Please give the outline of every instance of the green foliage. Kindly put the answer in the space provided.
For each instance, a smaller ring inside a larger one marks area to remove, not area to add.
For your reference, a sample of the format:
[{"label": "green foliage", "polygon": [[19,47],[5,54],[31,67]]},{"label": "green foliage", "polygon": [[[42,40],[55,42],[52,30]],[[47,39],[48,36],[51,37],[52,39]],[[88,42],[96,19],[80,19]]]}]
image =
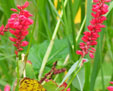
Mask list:
[{"label": "green foliage", "polygon": [[[29,28],[30,32],[28,36],[24,39],[31,42],[26,51],[27,47],[19,54],[28,52],[28,59],[33,63],[31,64],[26,63],[26,76],[30,78],[38,79],[38,76],[40,72],[44,58],[44,56],[47,62],[44,66],[44,71],[42,77],[48,72],[49,72],[52,66],[55,61],[58,61],[57,68],[66,68],[66,73],[67,74],[63,73],[59,75],[55,75],[51,78],[55,79],[55,81],[59,83],[59,84],[64,82],[65,81],[69,83],[75,72],[75,68],[76,68],[79,57],[75,52],[78,48],[80,41],[81,43],[81,38],[83,35],[83,31],[86,31],[91,19],[91,14],[92,0],[87,0],[87,8],[85,5],[86,1],[84,0],[73,0],[74,2],[70,0],[56,0],[57,1],[57,8],[55,8],[54,3],[55,0],[28,0],[30,2],[30,6],[27,8],[33,15],[34,25]],[[88,56],[85,57],[89,60],[86,62],[81,70],[74,79],[70,85],[71,91],[105,91],[107,86],[109,85],[109,81],[113,79],[113,41],[112,43],[113,37],[113,1],[108,4],[109,6],[109,12],[104,16],[107,16],[107,21],[105,22],[106,28],[102,30],[100,34],[100,38],[98,40],[98,45],[94,48],[96,48],[95,58],[91,60]],[[16,77],[16,57],[15,57],[13,44],[9,41],[8,37],[12,35],[6,32],[4,36],[0,36],[1,40],[0,41],[0,88],[3,91],[4,85],[9,84],[12,88]],[[16,4],[23,4],[26,0],[0,0],[0,26],[7,23],[7,21],[10,16],[12,12],[12,11],[9,10],[16,7]],[[44,83],[44,87],[48,90],[46,91],[53,91],[57,88],[56,84],[51,81],[45,84]],[[81,13],[78,15],[81,15],[81,22],[75,24],[74,19],[80,7],[81,7]],[[20,62],[20,71],[21,75],[23,74],[23,70],[25,64]],[[62,16],[60,15],[59,14],[58,10],[62,11]],[[64,88],[60,88],[62,89],[56,90],[59,91]],[[19,55],[20,60],[21,60],[21,56]],[[49,50],[49,52],[46,51]],[[85,24],[85,29],[84,27]]]},{"label": "green foliage", "polygon": [[[51,68],[53,63],[57,60],[58,60],[60,66],[62,66],[63,62],[65,59],[65,58],[69,52],[68,44],[65,39],[61,40],[55,40],[55,43],[54,43],[52,51],[49,57],[45,72],[46,74],[48,70],[49,72],[48,68],[49,70]],[[45,41],[45,42],[38,45],[37,44],[31,47],[30,52],[28,59],[31,60],[32,64],[33,62],[33,68],[37,70],[35,71],[38,71],[40,69],[43,58],[47,49],[47,47],[50,42],[49,41]]]},{"label": "green foliage", "polygon": [[[57,87],[57,84],[54,82],[52,81],[47,82],[43,86],[47,91],[56,91],[56,89],[57,89],[57,91],[62,91],[64,89],[64,87],[61,87],[59,88]],[[57,88],[58,88],[58,89]]]}]

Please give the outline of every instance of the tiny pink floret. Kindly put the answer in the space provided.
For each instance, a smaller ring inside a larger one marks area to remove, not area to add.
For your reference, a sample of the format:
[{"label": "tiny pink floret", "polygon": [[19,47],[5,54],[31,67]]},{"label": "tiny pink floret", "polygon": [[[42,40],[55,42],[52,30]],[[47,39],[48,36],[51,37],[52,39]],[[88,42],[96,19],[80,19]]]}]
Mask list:
[{"label": "tiny pink floret", "polygon": [[113,86],[110,86],[106,88],[110,91],[113,91]]},{"label": "tiny pink floret", "polygon": [[111,81],[110,84],[113,84],[113,81]]},{"label": "tiny pink floret", "polygon": [[4,89],[4,91],[10,91],[10,86],[8,85],[6,85]]}]

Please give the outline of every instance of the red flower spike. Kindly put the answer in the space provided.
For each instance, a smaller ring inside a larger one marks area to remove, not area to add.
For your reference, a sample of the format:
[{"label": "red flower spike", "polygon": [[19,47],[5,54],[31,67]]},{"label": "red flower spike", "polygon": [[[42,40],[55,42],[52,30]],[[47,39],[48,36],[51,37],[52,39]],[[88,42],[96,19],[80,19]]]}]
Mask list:
[{"label": "red flower spike", "polygon": [[23,45],[23,47],[28,45],[30,43],[26,41],[23,41],[21,45],[22,47]]},{"label": "red flower spike", "polygon": [[18,55],[18,51],[15,51],[15,54]]},{"label": "red flower spike", "polygon": [[27,0],[24,5],[23,4],[22,9],[27,8],[29,6],[29,2]]},{"label": "red flower spike", "polygon": [[0,35],[4,35],[4,26],[3,24],[0,28]]},{"label": "red flower spike", "polygon": [[4,31],[5,32],[9,30],[10,33],[16,37],[9,37],[9,41],[10,40],[13,42],[15,42],[15,44],[13,44],[16,48],[15,53],[18,57],[18,52],[23,50],[22,46],[23,47],[24,47],[28,45],[28,42],[27,41],[23,41],[23,40],[26,36],[26,34],[27,36],[29,32],[28,29],[31,24],[33,24],[33,20],[28,17],[32,16],[33,15],[28,12],[30,11],[24,10],[24,9],[28,7],[29,3],[27,0],[24,5],[20,6],[21,5],[17,5],[17,7],[19,10],[19,11],[13,8],[11,8],[11,11],[17,12],[19,13],[13,13],[9,19],[8,18],[8,22],[4,28],[3,24],[0,28],[0,35],[4,35]]},{"label": "red flower spike", "polygon": [[[106,88],[110,91],[113,91],[113,86],[109,86]],[[110,84],[113,84],[113,81],[111,81]]]},{"label": "red flower spike", "polygon": [[9,37],[9,38],[12,42],[16,42],[16,38]]},{"label": "red flower spike", "polygon": [[82,51],[78,50],[75,52],[79,55],[82,55],[83,54]]},{"label": "red flower spike", "polygon": [[22,48],[17,49],[20,51],[21,51],[24,49]]},{"label": "red flower spike", "polygon": [[12,8],[11,7],[11,11],[17,12],[17,10]]},{"label": "red flower spike", "polygon": [[111,81],[110,84],[113,84],[113,81]]},{"label": "red flower spike", "polygon": [[16,6],[18,7],[16,8],[21,9],[21,6],[19,5]]},{"label": "red flower spike", "polygon": [[113,91],[113,86],[110,86],[106,88],[110,91]]},{"label": "red flower spike", "polygon": [[87,54],[89,54],[90,58],[94,58],[94,55],[93,54],[96,50],[91,46],[97,45],[97,41],[96,41],[99,36],[99,34],[97,33],[101,32],[101,28],[105,28],[105,25],[101,24],[106,20],[106,17],[104,16],[102,16],[108,12],[108,5],[104,3],[106,2],[110,2],[112,0],[94,0],[92,1],[96,4],[92,5],[92,10],[93,12],[91,14],[93,18],[92,19],[90,22],[90,25],[87,27],[89,31],[85,31],[84,34],[83,38],[82,36],[82,41],[84,42],[80,43],[80,49],[82,50],[77,50],[76,53],[77,54],[82,56],[82,58]]},{"label": "red flower spike", "polygon": [[99,2],[99,0],[93,0],[94,4],[95,3]]},{"label": "red flower spike", "polygon": [[90,58],[94,58],[94,55],[91,53],[89,53]]},{"label": "red flower spike", "polygon": [[111,0],[104,0],[104,2],[111,2]]}]

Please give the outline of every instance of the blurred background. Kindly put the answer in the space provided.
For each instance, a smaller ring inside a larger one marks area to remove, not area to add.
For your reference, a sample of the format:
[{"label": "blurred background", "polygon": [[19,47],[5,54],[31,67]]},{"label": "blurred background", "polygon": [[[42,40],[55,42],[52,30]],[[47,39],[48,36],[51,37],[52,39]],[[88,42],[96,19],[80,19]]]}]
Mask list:
[{"label": "blurred background", "polygon": [[[68,71],[75,62],[79,59],[79,55],[76,55],[76,50],[79,49],[79,44],[84,31],[87,31],[87,26],[89,25],[89,21],[93,18],[91,16],[92,0],[28,0],[30,4],[27,10],[29,10],[32,15],[33,13],[33,17],[31,17],[36,23],[35,30],[33,36],[32,44],[30,49],[28,58],[32,63],[33,71],[37,80],[42,61],[44,57],[46,51],[54,32],[56,27],[58,27],[58,29],[54,42],[52,50],[49,56],[47,64],[45,69],[43,75],[49,71],[51,69],[53,62],[58,61],[58,68],[62,68],[65,67]],[[102,91],[106,91],[106,87],[109,85],[109,81],[112,80],[113,82],[113,1],[107,4],[109,5],[109,11],[107,15],[106,13],[107,19],[107,21],[103,23],[106,25],[106,29],[105,27],[100,34],[100,38],[98,40],[98,45],[95,47],[96,49],[95,57],[92,61],[87,55],[86,57],[88,61],[89,62],[85,63],[83,68],[79,74],[80,75],[78,75],[81,80],[81,82],[80,83],[78,79],[75,79],[72,83],[71,87],[71,91]],[[8,38],[9,36],[13,36],[9,33],[5,33],[5,35],[4,36],[0,36],[1,37],[0,44],[0,89],[4,90],[3,89],[6,84],[9,84],[12,88],[14,82],[16,78],[16,57],[14,53],[15,47],[14,49],[13,44]],[[24,4],[26,0],[0,0],[0,27],[3,23],[3,25],[7,24],[7,21],[10,16],[13,12],[9,10],[12,8],[16,8],[16,5],[22,5]],[[33,24],[29,29],[29,35],[27,36],[25,40],[30,41],[30,39],[32,35],[31,31],[33,30]],[[59,83],[61,82],[63,78],[66,73],[62,73],[56,81]],[[26,53],[27,47],[23,48],[25,50],[20,53],[20,59],[21,59],[21,53],[22,53]],[[61,13],[63,9],[63,14],[62,18],[58,17],[62,14]],[[61,23],[57,26],[58,21]],[[78,37],[78,34],[79,31],[81,31],[79,35]]]}]

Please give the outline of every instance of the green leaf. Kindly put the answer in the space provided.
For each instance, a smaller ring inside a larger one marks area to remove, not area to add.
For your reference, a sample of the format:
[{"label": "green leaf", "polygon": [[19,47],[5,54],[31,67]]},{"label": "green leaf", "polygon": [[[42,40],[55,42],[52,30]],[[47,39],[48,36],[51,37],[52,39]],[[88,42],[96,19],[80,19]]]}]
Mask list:
[{"label": "green leaf", "polygon": [[74,71],[78,63],[78,61],[74,63],[70,68],[68,72],[62,81],[61,84],[68,78],[69,78]]},{"label": "green leaf", "polygon": [[[21,77],[24,71],[25,64],[26,63],[21,60],[18,60],[19,62],[18,61],[19,65],[19,73],[20,77]],[[16,70],[17,72],[17,68],[16,66]]]},{"label": "green leaf", "polygon": [[[57,59],[62,65],[64,61],[66,56],[67,56],[68,52],[69,52],[68,49],[68,42],[67,44],[66,40],[55,40],[55,42],[53,46],[53,49],[49,57],[48,62],[46,66],[45,72],[46,72],[52,67],[53,61],[54,63]],[[33,68],[37,70],[39,70],[41,66],[42,61],[45,54],[47,48],[49,44],[49,41],[47,41],[43,42],[43,43],[39,45],[35,45],[31,47],[30,52],[28,58],[32,63],[33,64]]]},{"label": "green leaf", "polygon": [[[89,83],[90,71],[91,68],[90,67],[90,62],[89,62],[85,64],[85,80],[84,91],[88,91],[89,89],[90,81]],[[92,0],[87,0],[87,11],[86,20],[85,31],[87,31],[87,27],[90,23],[91,18],[91,14],[92,10],[91,11],[92,7]]]},{"label": "green leaf", "polygon": [[[62,91],[64,89],[64,87],[59,88],[57,87],[57,84],[54,82],[52,81],[46,82],[43,86],[47,91],[56,91],[56,89],[57,89],[57,91]],[[57,88],[58,88],[58,89]]]},{"label": "green leaf", "polygon": [[26,66],[26,71],[25,69],[26,73],[26,77],[33,79],[37,78],[36,77],[33,69],[32,64],[27,63]]},{"label": "green leaf", "polygon": [[96,78],[98,74],[100,67],[101,67],[100,64],[102,60],[102,46],[104,33],[104,30],[102,30],[101,34],[100,32],[100,37],[99,37],[97,46],[95,55],[94,64],[91,76],[90,89],[90,91],[93,91],[94,89]]},{"label": "green leaf", "polygon": [[77,75],[75,79],[73,80],[72,85],[76,88],[81,91],[83,91],[83,89],[85,81],[85,72],[83,67]]},{"label": "green leaf", "polygon": [[[104,80],[105,87],[109,86],[109,83],[111,79],[112,71],[112,66],[111,62],[104,62],[102,65],[103,68]],[[98,75],[95,82],[96,84],[95,85],[95,89],[94,90],[98,89],[102,89],[102,82],[101,71],[99,71]],[[109,67],[109,71],[108,69]]]}]

